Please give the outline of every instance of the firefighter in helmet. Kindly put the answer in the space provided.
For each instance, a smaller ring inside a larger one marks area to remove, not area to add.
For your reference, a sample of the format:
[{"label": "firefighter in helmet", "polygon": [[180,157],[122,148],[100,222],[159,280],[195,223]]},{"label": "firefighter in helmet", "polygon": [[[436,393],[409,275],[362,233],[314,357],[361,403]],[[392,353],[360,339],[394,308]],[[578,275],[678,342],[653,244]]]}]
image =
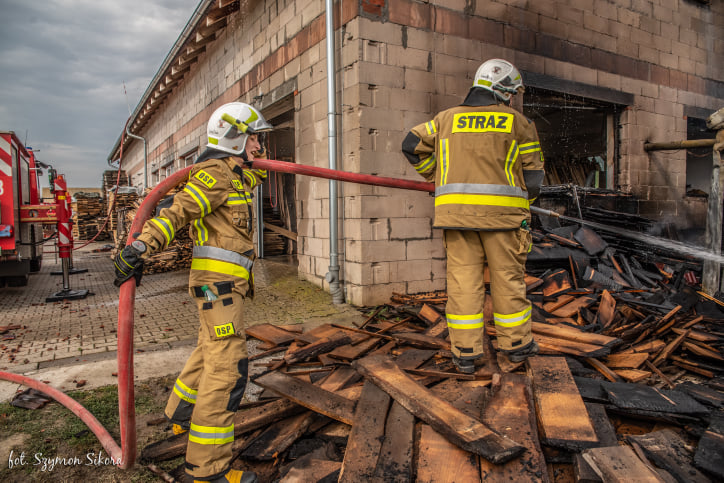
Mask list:
[{"label": "firefighter in helmet", "polygon": [[537,198],[544,177],[543,158],[535,124],[509,105],[511,98],[524,90],[521,75],[510,62],[493,58],[483,63],[476,72],[473,85],[462,104],[440,112],[431,120],[414,127],[403,140],[402,151],[418,173],[436,184],[434,227],[442,229],[447,261],[447,293],[446,315],[455,366],[462,373],[472,373],[484,353],[484,263],[488,268],[498,347],[515,363],[539,352],[531,332],[531,304],[526,298],[524,267],[531,244],[529,205]]},{"label": "firefighter in helmet", "polygon": [[186,472],[197,481],[252,483],[257,480],[255,473],[230,469],[234,431],[233,417],[245,392],[248,373],[248,360],[242,312],[243,299],[253,294],[252,268],[255,257],[253,243],[252,190],[265,179],[267,171],[249,168],[248,163],[263,153],[263,136],[273,128],[257,110],[245,103],[233,102],[219,107],[210,117],[207,128],[208,144],[190,171],[184,189],[174,196],[171,204],[145,223],[141,234],[115,258],[116,286],[134,277],[140,283],[144,258],[167,247],[180,228],[190,223],[190,235],[194,244],[188,291],[199,309],[200,327],[197,346],[190,356],[175,383],[165,410],[176,434],[187,431],[189,435],[186,457]]}]

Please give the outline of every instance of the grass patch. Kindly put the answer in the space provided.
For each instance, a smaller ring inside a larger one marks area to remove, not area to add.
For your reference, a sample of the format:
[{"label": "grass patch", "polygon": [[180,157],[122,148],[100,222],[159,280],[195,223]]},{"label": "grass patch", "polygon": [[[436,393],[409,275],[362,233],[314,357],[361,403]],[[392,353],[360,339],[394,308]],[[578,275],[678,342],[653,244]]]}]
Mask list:
[{"label": "grass patch", "polygon": [[[141,465],[125,472],[110,465],[95,465],[91,462],[103,451],[103,458],[108,456],[96,437],[78,417],[59,403],[53,401],[37,411],[14,407],[8,403],[0,403],[0,441],[13,435],[24,434],[29,436],[22,445],[13,449],[13,457],[25,452],[25,464],[9,469],[7,461],[0,462],[0,481],[158,481],[158,477]],[[169,376],[146,381],[135,386],[135,398],[138,438],[138,454],[147,443],[167,436],[164,426],[148,427],[142,420],[162,416],[168,393],[167,389],[175,378]],[[74,391],[66,393],[88,410],[106,429],[120,446],[118,396],[117,386],[106,386],[86,391]],[[42,458],[54,459],[58,457],[71,461],[75,458],[82,462],[65,465],[61,462],[52,467],[47,463],[44,468]]]}]

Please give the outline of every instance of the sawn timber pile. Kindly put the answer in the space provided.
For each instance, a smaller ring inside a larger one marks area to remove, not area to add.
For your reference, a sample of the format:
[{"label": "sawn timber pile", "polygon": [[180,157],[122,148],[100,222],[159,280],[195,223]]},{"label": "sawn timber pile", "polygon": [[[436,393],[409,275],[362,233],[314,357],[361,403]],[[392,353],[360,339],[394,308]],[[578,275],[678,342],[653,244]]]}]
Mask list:
[{"label": "sawn timber pile", "polygon": [[[266,324],[250,327],[246,335],[261,340],[263,353],[250,357],[252,367],[266,371],[252,380],[264,389],[257,402],[243,404],[235,417],[234,467],[256,471],[262,481],[298,482],[303,481],[631,481],[631,477],[651,481],[714,481],[724,477],[724,412],[722,365],[708,357],[721,352],[717,320],[698,314],[694,308],[662,309],[659,305],[622,301],[619,293],[588,286],[589,291],[568,290],[569,304],[579,300],[576,310],[550,317],[551,303],[565,307],[562,300],[543,300],[549,277],[528,277],[529,294],[535,305],[533,331],[542,353],[523,364],[513,364],[496,352],[492,321],[487,331],[488,354],[497,354],[473,375],[458,374],[453,367],[444,314],[445,293],[393,296],[390,304],[366,309],[369,318],[359,328],[326,324],[303,333],[295,326],[278,327]],[[154,463],[184,454],[188,436],[180,435],[146,446],[141,460]],[[486,307],[486,321],[492,320],[492,307]],[[594,321],[578,327],[578,317]],[[180,467],[172,473],[183,481]],[[633,300],[641,293],[627,293]]]}]

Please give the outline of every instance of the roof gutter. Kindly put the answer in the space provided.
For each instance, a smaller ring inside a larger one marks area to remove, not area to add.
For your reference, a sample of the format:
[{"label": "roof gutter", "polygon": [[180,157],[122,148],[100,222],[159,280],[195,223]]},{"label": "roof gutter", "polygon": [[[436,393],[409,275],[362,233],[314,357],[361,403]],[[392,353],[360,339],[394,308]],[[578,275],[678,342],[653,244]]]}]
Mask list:
[{"label": "roof gutter", "polygon": [[[171,49],[168,53],[162,64],[149,84],[147,88],[130,117],[127,125],[132,126],[149,97],[153,93],[154,89],[183,46],[191,35],[201,19],[205,16],[212,7],[216,0],[201,0],[199,4]],[[123,134],[120,134],[115,142],[113,147],[107,159],[109,165],[117,158],[116,154],[119,150]],[[133,138],[137,138],[137,136],[131,135],[130,129],[126,132]]]}]

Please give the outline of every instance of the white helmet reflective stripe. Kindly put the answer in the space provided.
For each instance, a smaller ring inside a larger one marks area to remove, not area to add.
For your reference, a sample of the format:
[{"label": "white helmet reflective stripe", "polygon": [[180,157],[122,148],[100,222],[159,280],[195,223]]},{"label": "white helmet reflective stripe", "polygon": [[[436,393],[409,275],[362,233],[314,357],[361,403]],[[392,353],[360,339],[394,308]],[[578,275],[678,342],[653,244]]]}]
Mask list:
[{"label": "white helmet reflective stripe", "polygon": [[213,112],[207,126],[208,146],[237,156],[243,152],[249,135],[272,130],[272,127],[256,109],[245,103],[237,102],[231,102],[223,105]]},{"label": "white helmet reflective stripe", "polygon": [[510,100],[511,96],[523,88],[522,78],[519,72],[510,62],[500,59],[490,59],[482,64],[476,72],[473,84],[473,87],[479,87],[491,91],[504,101]]}]

